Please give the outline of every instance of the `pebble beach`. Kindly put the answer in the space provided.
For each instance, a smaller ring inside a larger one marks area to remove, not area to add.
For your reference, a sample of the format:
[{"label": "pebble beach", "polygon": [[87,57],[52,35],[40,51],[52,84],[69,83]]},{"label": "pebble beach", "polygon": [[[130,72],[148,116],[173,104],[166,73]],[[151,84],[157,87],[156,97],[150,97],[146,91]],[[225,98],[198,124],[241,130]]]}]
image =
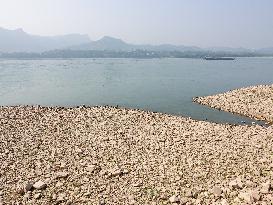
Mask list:
[{"label": "pebble beach", "polygon": [[246,116],[258,120],[263,120],[269,123],[273,123],[273,85],[257,85],[259,86],[254,86],[243,88],[232,90],[228,92],[210,96],[200,97],[194,98],[194,102],[214,108]]},{"label": "pebble beach", "polygon": [[152,112],[114,107],[82,107],[72,108],[29,106],[16,106],[12,107],[0,107],[0,204],[94,204],[98,205],[109,204],[217,204],[221,205],[234,204],[273,204],[273,127],[241,125],[218,124],[202,121],[197,121],[187,118]]}]

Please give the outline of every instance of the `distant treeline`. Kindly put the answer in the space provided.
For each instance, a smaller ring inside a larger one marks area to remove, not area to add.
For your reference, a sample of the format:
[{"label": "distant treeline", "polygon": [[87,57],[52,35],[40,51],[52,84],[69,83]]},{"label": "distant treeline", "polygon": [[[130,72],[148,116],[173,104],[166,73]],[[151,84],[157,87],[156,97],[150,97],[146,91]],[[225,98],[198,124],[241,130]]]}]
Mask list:
[{"label": "distant treeline", "polygon": [[0,53],[0,58],[203,58],[207,56],[216,57],[254,57],[271,56],[273,55],[259,53],[255,52],[240,52],[236,53],[232,52],[224,52],[202,51],[152,51],[142,50],[126,51],[92,50],[53,50],[50,51],[39,53],[20,52],[10,53]]}]

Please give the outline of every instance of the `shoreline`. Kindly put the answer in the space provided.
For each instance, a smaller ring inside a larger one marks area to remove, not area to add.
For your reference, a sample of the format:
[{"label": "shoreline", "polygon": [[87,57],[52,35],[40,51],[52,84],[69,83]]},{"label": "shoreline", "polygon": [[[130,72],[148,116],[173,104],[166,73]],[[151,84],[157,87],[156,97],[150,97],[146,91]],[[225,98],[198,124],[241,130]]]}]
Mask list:
[{"label": "shoreline", "polygon": [[[196,97],[192,99],[192,102],[202,106],[204,106],[208,108],[217,110],[218,111],[230,113],[237,116],[242,117],[248,118],[251,122],[247,123],[245,121],[241,121],[241,123],[239,124],[226,123],[227,124],[234,125],[246,125],[250,126],[254,125],[265,126],[269,126],[273,124],[273,121],[272,123],[267,121],[263,119],[257,119],[254,117],[248,115],[244,115],[240,113],[228,111],[222,108],[213,107],[207,104],[203,104],[200,102],[198,102],[196,101],[203,97]],[[225,124],[225,123],[220,123],[216,122],[214,123],[221,124]],[[207,121],[210,122],[212,121]]]},{"label": "shoreline", "polygon": [[[268,183],[272,178],[271,164],[273,164],[272,148],[271,144],[273,131],[271,127],[220,124],[194,120],[187,118],[154,112],[111,107],[86,107],[70,108],[30,106],[0,107],[0,131],[1,175],[0,186],[2,190],[0,196],[4,204],[19,202],[26,204],[118,204],[172,204],[176,202],[182,204],[210,204],[214,203],[227,204],[246,202],[269,201],[268,195],[272,195],[271,189],[266,193],[262,192],[265,187],[264,183]],[[259,199],[253,197],[253,191],[258,192]]]},{"label": "shoreline", "polygon": [[216,109],[224,111],[229,112],[254,119],[258,121],[265,121],[269,125],[273,125],[273,85],[256,85],[254,86],[246,87],[228,91],[228,92],[202,97],[197,97],[193,99],[193,102],[210,107]]},{"label": "shoreline", "polygon": [[[110,105],[106,104],[98,105],[85,105],[85,104],[70,106],[58,106],[60,105],[53,106],[34,104],[26,105],[28,104],[23,104],[19,105],[15,104],[17,105],[0,105],[0,109],[7,107],[5,108],[28,107],[47,108],[52,109],[56,108],[57,109],[66,109],[87,108],[114,108],[128,110],[140,111],[141,112],[156,113],[165,115],[170,116],[180,117],[197,121],[209,122],[209,123],[233,125],[235,126],[240,125],[245,125],[249,126],[253,125],[268,126],[268,124],[265,120],[261,120],[255,119],[249,116],[238,114],[240,113],[232,113],[228,111],[219,109],[216,110],[226,113],[230,113],[234,115],[235,116],[245,118],[247,122],[243,121],[245,119],[241,119],[243,120],[239,122],[232,122],[219,120],[221,121],[219,121],[206,118],[202,119],[195,118],[190,116],[186,116],[181,113],[171,113],[159,111],[154,111],[146,108],[146,109],[122,106],[123,105]],[[200,97],[194,97],[196,98],[192,98],[192,103],[207,107],[208,108],[213,110],[216,109],[207,105],[196,102],[194,100]]]}]

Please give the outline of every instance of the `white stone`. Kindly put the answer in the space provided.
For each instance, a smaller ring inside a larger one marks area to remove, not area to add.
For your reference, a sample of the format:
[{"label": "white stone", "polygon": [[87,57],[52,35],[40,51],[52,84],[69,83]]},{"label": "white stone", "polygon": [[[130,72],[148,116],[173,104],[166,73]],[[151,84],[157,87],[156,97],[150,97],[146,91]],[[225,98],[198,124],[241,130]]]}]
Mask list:
[{"label": "white stone", "polygon": [[260,200],[260,195],[258,191],[251,191],[250,194],[251,199],[254,203],[255,202]]},{"label": "white stone", "polygon": [[62,187],[63,185],[63,183],[59,181],[60,182],[57,182],[55,186],[58,187]]},{"label": "white stone", "polygon": [[219,203],[222,205],[229,205],[229,204],[226,199],[224,199]]},{"label": "white stone", "polygon": [[118,176],[122,174],[122,171],[118,169],[119,170],[113,170],[115,171],[111,172],[111,176]]},{"label": "white stone", "polygon": [[222,189],[216,186],[214,187],[213,188],[211,191],[214,195],[218,197],[221,196],[222,192]]},{"label": "white stone", "polygon": [[44,182],[40,180],[40,181],[37,182],[33,184],[33,186],[34,188],[39,190],[44,189],[45,189],[47,185],[46,186],[46,182],[45,184]]},{"label": "white stone", "polygon": [[56,178],[64,178],[68,177],[69,174],[66,172],[59,172],[56,174]]},{"label": "white stone", "polygon": [[242,193],[239,193],[238,197],[243,200],[247,203],[251,203],[252,202],[251,197],[251,195],[250,194],[245,192],[240,192]]},{"label": "white stone", "polygon": [[82,154],[84,152],[79,148],[78,147],[75,151],[80,154]]},{"label": "white stone", "polygon": [[170,197],[169,200],[171,203],[175,203],[180,201],[180,197],[176,195],[174,195]]},{"label": "white stone", "polygon": [[93,172],[96,170],[96,165],[88,165],[86,168],[87,171],[92,173]]},{"label": "white stone", "polygon": [[129,170],[125,169],[123,169],[122,173],[124,174],[128,174],[129,172]]},{"label": "white stone", "polygon": [[58,195],[57,202],[61,202],[65,200],[66,195],[63,193],[62,193]]},{"label": "white stone", "polygon": [[41,197],[41,193],[38,193],[34,195],[35,200],[36,199],[39,199]]},{"label": "white stone", "polygon": [[270,187],[271,189],[271,185],[270,181],[265,182],[267,183],[263,183],[260,191],[261,193],[265,194],[269,193]]},{"label": "white stone", "polygon": [[253,182],[249,180],[245,182],[245,185],[250,188],[255,187],[255,183],[253,183]]},{"label": "white stone", "polygon": [[180,202],[179,200],[180,204],[187,204],[188,201],[189,203],[189,199],[187,197],[184,197],[180,198]]}]

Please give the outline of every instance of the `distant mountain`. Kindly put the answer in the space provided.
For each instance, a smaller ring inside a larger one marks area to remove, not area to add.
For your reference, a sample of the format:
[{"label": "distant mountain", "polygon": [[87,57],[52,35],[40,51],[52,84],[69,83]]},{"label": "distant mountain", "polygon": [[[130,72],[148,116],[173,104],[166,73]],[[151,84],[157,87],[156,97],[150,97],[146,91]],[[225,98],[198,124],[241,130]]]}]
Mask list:
[{"label": "distant mountain", "polygon": [[139,45],[129,44],[120,39],[115,38],[107,36],[106,36],[102,38],[102,39],[79,45],[68,47],[68,49],[75,50],[98,50],[119,51],[130,51],[139,50],[160,51],[200,51],[201,49],[197,47],[177,46],[169,44],[155,45]]},{"label": "distant mountain", "polygon": [[115,38],[106,36],[99,40],[95,41],[91,41],[87,35],[73,34],[58,36],[47,37],[45,36],[31,35],[25,32],[21,29],[11,30],[0,28],[0,53],[7,52],[41,52],[58,49],[82,50],[115,51],[133,51],[138,50],[161,51],[178,51],[182,52],[187,51],[199,51],[203,49],[197,47],[183,46],[178,46],[169,44],[155,45],[136,45],[127,43],[120,39]]},{"label": "distant mountain", "polygon": [[40,52],[48,50],[58,49],[65,48],[71,46],[90,42],[88,35],[73,34],[58,36],[47,37],[35,35],[32,35],[28,34],[21,29],[11,30],[0,28],[0,52]]},{"label": "distant mountain", "polygon": [[119,39],[106,36],[101,39],[97,41],[93,41],[86,43],[78,45],[68,47],[68,49],[75,50],[111,50],[120,51],[131,50],[133,46],[129,44],[128,44],[123,41]]},{"label": "distant mountain", "polygon": [[[88,35],[74,34],[55,36],[45,36],[31,35],[25,32],[21,29],[11,30],[0,28],[0,54],[11,53],[41,53],[42,57],[48,54],[42,54],[43,52],[52,51],[51,55],[55,53],[54,50],[58,50],[58,54],[60,57],[64,53],[67,57],[69,52],[69,56],[86,56],[84,55],[93,56],[104,56],[102,51],[106,52],[105,56],[127,56],[122,52],[130,52],[130,56],[145,56],[147,50],[149,55],[152,54],[148,52],[156,52],[151,56],[167,56],[200,57],[205,55],[208,56],[273,56],[273,47],[253,50],[253,49],[240,48],[220,47],[201,48],[193,46],[173,45],[169,44],[153,45],[142,45],[130,44],[120,39],[106,36],[96,41],[91,41]],[[100,51],[98,52],[79,52],[82,51]],[[75,51],[79,51],[77,55]]]}]

